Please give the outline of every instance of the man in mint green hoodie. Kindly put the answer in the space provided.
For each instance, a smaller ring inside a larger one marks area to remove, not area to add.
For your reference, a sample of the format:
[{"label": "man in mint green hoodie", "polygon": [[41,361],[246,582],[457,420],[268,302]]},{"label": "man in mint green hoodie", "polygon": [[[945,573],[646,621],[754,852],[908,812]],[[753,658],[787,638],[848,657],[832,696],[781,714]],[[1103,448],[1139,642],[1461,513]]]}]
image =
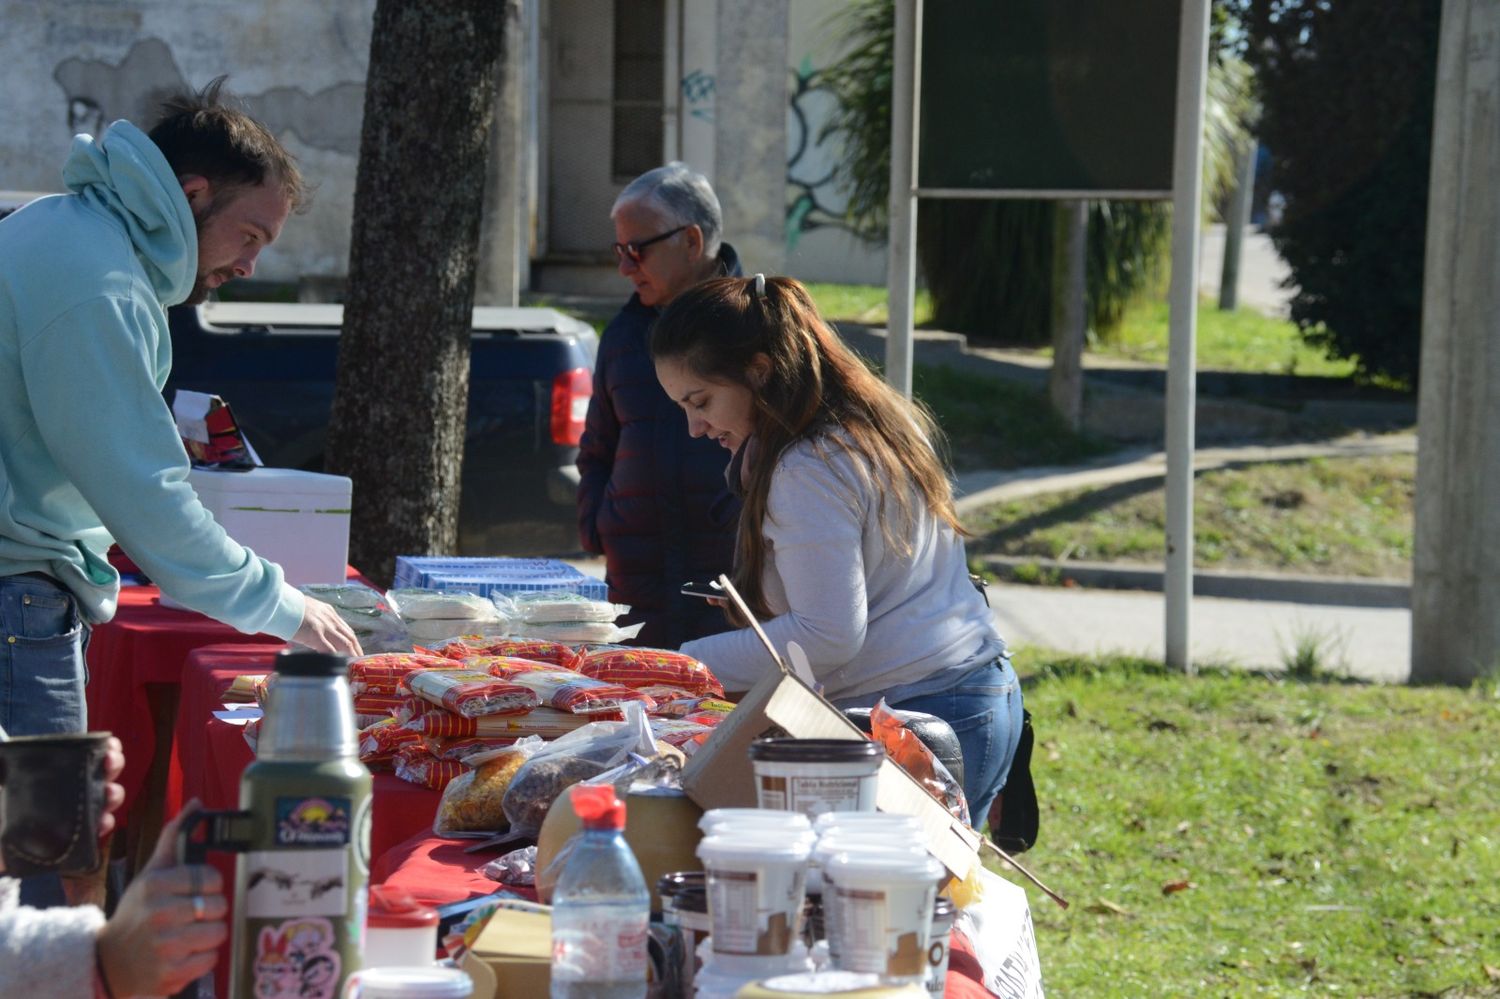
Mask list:
[{"label": "man in mint green hoodie", "polygon": [[166,306],[203,300],[212,289],[235,277],[250,277],[260,250],[273,241],[304,195],[301,177],[290,155],[264,126],[220,101],[221,77],[198,94],[171,99],[150,135],[118,120],[98,139],[77,135],[62,174],[70,194],[39,199],[0,221],[0,637],[0,722],[12,735],[84,730],[84,647],[89,626],[109,620],[116,610],[120,577],[104,556],[113,540],[170,596],[245,633],[267,633],[321,650],[358,655],[357,639],[332,608],[285,584],[281,570],[232,540],[202,506],[188,481],[189,461],[161,392],[172,363]]}]

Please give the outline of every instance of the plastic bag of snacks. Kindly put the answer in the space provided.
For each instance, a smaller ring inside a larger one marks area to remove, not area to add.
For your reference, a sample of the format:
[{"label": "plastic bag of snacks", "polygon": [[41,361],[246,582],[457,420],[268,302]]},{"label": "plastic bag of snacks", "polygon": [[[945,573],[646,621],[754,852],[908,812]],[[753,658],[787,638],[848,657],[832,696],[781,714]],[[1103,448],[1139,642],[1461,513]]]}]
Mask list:
[{"label": "plastic bag of snacks", "polygon": [[643,623],[620,627],[611,622],[556,622],[546,623],[514,622],[511,627],[513,635],[566,643],[613,644],[635,638],[643,627]]},{"label": "plastic bag of snacks", "polygon": [[408,622],[407,629],[412,642],[416,644],[428,644],[454,640],[485,642],[509,634],[510,624],[505,621],[486,622],[461,620],[430,619]]},{"label": "plastic bag of snacks", "polygon": [[495,678],[484,672],[462,669],[458,670],[424,670],[409,675],[404,682],[411,692],[433,704],[440,705],[457,714],[470,718],[493,715],[523,714],[538,706],[540,701],[537,695],[527,687]]},{"label": "plastic bag of snacks", "polygon": [[702,744],[713,730],[713,726],[684,719],[662,718],[651,718],[650,724],[653,735],[663,743],[686,750],[694,748]]},{"label": "plastic bag of snacks", "polygon": [[471,758],[513,745],[519,740],[515,737],[507,736],[494,737],[490,736],[447,737],[422,736],[418,733],[412,733],[424,742],[429,752],[438,759],[469,762]]},{"label": "plastic bag of snacks", "polygon": [[648,711],[656,705],[651,698],[630,688],[586,677],[574,671],[552,667],[528,660],[508,657],[488,657],[469,661],[472,666],[484,665],[490,675],[527,687],[535,692],[543,704],[559,710],[582,714],[618,711],[626,702],[637,701],[643,703]]},{"label": "plastic bag of snacks", "polygon": [[658,685],[670,686],[695,694],[722,697],[724,689],[706,665],[692,657],[675,651],[647,648],[608,646],[580,651],[574,666],[583,675],[608,682],[636,688]]},{"label": "plastic bag of snacks", "polygon": [[657,702],[657,707],[652,713],[656,717],[677,718],[686,717],[692,715],[714,713],[724,715],[732,712],[735,706],[732,702],[718,698],[687,694],[675,688],[656,688],[654,689],[674,691],[675,696],[652,695]]},{"label": "plastic bag of snacks", "polygon": [[450,738],[474,737],[497,738],[519,738],[536,734],[546,739],[554,739],[573,732],[589,723],[591,716],[560,711],[546,707],[538,707],[525,714],[467,717],[439,708],[411,718],[404,724],[426,736]]},{"label": "plastic bag of snacks", "polygon": [[431,649],[433,653],[449,659],[464,660],[480,657],[499,656],[521,658],[563,667],[569,667],[577,655],[573,647],[559,642],[537,639],[504,638],[476,643],[461,639],[446,641]]},{"label": "plastic bag of snacks", "polygon": [[505,595],[497,595],[494,599],[500,610],[514,620],[535,624],[562,622],[612,622],[630,610],[629,606],[591,599],[576,593],[565,591],[529,591]]},{"label": "plastic bag of snacks", "polygon": [[[650,730],[642,724],[628,720],[623,722],[594,722],[549,744],[530,759],[516,776],[506,793],[503,806],[514,832],[536,834],[553,802],[568,786],[604,773],[625,760],[632,751],[654,755],[656,749]],[[645,717],[638,706],[629,704],[627,718]]]},{"label": "plastic bag of snacks", "polygon": [[463,833],[491,833],[508,824],[502,805],[504,796],[521,766],[545,744],[539,737],[529,737],[509,747],[474,756],[467,762],[473,769],[451,781],[444,790],[433,825],[434,834],[444,836]]},{"label": "plastic bag of snacks", "polygon": [[354,583],[340,584],[305,584],[298,587],[301,592],[332,605],[338,614],[350,627],[365,652],[405,651],[411,647],[405,624],[389,606],[382,595],[369,587]]},{"label": "plastic bag of snacks", "polygon": [[420,742],[422,738],[420,734],[402,726],[395,717],[387,717],[361,730],[358,739],[358,749],[361,762],[368,764],[389,760],[401,746]]},{"label": "plastic bag of snacks", "polygon": [[871,738],[884,746],[888,757],[899,765],[952,814],[966,824],[971,824],[969,810],[962,786],[942,762],[912,729],[908,728],[898,712],[888,707],[882,697],[870,711]]},{"label": "plastic bag of snacks", "polygon": [[386,598],[391,607],[407,622],[436,619],[455,621],[462,620],[491,622],[505,618],[493,601],[469,592],[453,591],[440,591],[417,588],[398,588],[387,591]]},{"label": "plastic bag of snacks", "polygon": [[480,871],[486,878],[515,887],[532,887],[535,883],[535,867],[538,848],[534,845],[514,850],[488,863]]},{"label": "plastic bag of snacks", "polygon": [[369,655],[352,659],[349,664],[349,679],[351,692],[357,696],[365,693],[393,695],[397,693],[400,681],[409,673],[420,669],[437,668],[453,669],[454,663],[441,657],[408,652]]},{"label": "plastic bag of snacks", "polygon": [[460,762],[447,760],[438,760],[430,754],[421,743],[400,746],[393,758],[393,768],[396,775],[404,780],[441,791],[452,780],[462,775],[468,768]]}]

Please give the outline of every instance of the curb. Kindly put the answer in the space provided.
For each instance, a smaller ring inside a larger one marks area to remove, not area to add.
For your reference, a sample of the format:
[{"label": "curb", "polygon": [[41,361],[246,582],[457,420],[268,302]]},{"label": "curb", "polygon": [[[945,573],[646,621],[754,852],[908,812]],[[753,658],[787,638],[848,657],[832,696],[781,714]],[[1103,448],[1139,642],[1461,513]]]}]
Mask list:
[{"label": "curb", "polygon": [[[1337,606],[1394,609],[1411,609],[1411,585],[1401,580],[1340,576],[1323,577],[1274,573],[1252,573],[1199,569],[1193,572],[1193,594],[1197,596]],[[1031,558],[996,555],[978,555],[971,560],[1003,580],[1034,584],[1039,576],[1085,587],[1164,591],[1164,568],[1147,564],[1130,565]]]}]

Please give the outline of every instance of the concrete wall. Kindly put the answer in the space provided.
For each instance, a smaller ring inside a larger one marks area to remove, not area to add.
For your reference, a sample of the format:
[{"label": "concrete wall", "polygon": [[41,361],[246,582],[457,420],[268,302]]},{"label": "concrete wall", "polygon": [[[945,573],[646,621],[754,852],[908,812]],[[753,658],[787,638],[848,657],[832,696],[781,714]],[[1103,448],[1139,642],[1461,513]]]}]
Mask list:
[{"label": "concrete wall", "polygon": [[837,105],[833,96],[820,82],[819,72],[837,62],[849,42],[840,33],[836,15],[847,7],[841,0],[797,0],[790,8],[788,57],[789,85],[787,122],[786,239],[788,273],[805,280],[884,285],[886,280],[886,247],[856,238],[841,221],[847,202],[846,190],[832,178],[834,167],[842,158],[842,145],[835,139],[819,139],[819,135]]},{"label": "concrete wall", "polygon": [[166,91],[201,86],[220,74],[230,74],[228,87],[243,98],[250,111],[276,130],[318,186],[311,212],[289,223],[280,241],[262,255],[258,277],[293,281],[301,274],[342,274],[345,269],[373,1],[357,0],[328,5],[285,2],[248,3],[219,0],[132,0],[128,2],[36,2],[32,0],[0,0],[0,91],[8,94],[5,130],[0,133],[0,188],[59,191],[61,164],[74,132],[96,133],[118,117],[149,125],[157,96]]}]

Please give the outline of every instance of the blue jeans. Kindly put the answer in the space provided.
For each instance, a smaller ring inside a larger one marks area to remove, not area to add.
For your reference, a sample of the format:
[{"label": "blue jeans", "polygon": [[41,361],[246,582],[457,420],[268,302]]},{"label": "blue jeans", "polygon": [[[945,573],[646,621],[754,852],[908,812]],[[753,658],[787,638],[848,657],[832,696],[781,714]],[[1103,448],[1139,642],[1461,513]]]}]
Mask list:
[{"label": "blue jeans", "polygon": [[0,576],[0,688],[0,723],[10,735],[29,735],[86,731],[87,721],[84,692],[86,673],[84,655],[88,632],[72,594],[55,581],[32,575]]},{"label": "blue jeans", "polygon": [[994,799],[1005,784],[1022,731],[1023,701],[1019,681],[1007,656],[1002,655],[995,660],[990,669],[966,675],[965,681],[954,688],[905,700],[889,706],[899,710],[926,712],[948,722],[955,732],[963,754],[964,790],[974,828],[982,828]]}]

